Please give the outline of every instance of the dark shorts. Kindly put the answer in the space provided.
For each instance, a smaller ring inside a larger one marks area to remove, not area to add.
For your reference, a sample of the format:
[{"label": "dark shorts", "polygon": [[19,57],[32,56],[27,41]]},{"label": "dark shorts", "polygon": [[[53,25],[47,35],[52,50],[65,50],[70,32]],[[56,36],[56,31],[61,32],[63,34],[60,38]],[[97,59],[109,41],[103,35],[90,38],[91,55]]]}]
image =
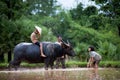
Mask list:
[{"label": "dark shorts", "polygon": [[35,44],[40,47],[40,43],[38,42],[35,43]]},{"label": "dark shorts", "polygon": [[97,64],[98,65],[99,64],[101,60],[97,60],[93,62],[93,65]]}]

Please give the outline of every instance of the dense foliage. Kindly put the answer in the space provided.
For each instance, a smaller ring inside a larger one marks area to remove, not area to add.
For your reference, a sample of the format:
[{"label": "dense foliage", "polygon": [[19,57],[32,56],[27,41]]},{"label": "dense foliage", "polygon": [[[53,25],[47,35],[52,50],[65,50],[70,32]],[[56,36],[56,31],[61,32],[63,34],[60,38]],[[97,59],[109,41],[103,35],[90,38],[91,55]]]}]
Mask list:
[{"label": "dense foliage", "polygon": [[65,41],[68,40],[70,41],[75,50],[77,55],[74,59],[77,60],[86,61],[88,57],[88,53],[87,48],[91,45],[95,46],[97,52],[99,52],[102,56],[103,60],[112,60],[112,61],[116,60],[120,60],[120,9],[120,1],[118,0],[93,0],[91,1],[95,1],[98,6],[100,6],[100,9],[92,5],[88,6],[89,7],[83,8],[83,3],[79,3],[76,8],[74,8],[68,11],[66,11],[60,8],[60,6],[56,4],[56,0],[44,0],[46,1],[38,0],[1,0],[0,3],[0,31],[0,54],[9,53],[7,52],[12,51],[15,45],[21,42],[31,42],[30,39],[30,35],[34,29],[34,26],[37,25],[41,27],[43,31],[42,33],[42,37],[40,41],[56,41],[56,37],[57,35],[61,35]]}]

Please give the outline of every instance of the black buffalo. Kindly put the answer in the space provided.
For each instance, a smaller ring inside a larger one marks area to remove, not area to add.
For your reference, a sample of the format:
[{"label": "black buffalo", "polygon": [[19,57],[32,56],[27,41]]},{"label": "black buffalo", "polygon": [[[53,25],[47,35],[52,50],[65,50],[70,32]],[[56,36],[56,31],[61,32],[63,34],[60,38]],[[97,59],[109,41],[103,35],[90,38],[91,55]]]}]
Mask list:
[{"label": "black buffalo", "polygon": [[9,66],[9,70],[12,66],[13,67],[17,70],[17,66],[18,68],[19,66],[22,61],[26,61],[30,63],[45,63],[45,69],[47,70],[50,65],[52,69],[53,68],[54,62],[55,61],[57,57],[61,57],[62,55],[66,54],[70,56],[75,56],[75,53],[73,49],[69,44],[64,43],[63,42],[61,47],[59,44],[51,42],[41,42],[43,46],[43,53],[48,57],[41,57],[40,54],[40,48],[36,45],[32,43],[28,43],[24,42],[22,43],[18,43],[20,44],[16,45],[13,52],[14,52],[14,59],[10,62],[8,68]]}]

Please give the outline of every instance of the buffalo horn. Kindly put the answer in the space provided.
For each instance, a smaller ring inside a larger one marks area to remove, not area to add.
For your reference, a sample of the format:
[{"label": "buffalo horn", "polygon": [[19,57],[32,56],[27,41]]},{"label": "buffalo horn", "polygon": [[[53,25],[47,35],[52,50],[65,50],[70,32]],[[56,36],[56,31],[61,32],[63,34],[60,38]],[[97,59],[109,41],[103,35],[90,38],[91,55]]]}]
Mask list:
[{"label": "buffalo horn", "polygon": [[69,47],[69,43],[68,45],[65,41],[62,40],[63,44],[64,44]]},{"label": "buffalo horn", "polygon": [[70,43],[67,39],[67,42],[70,46]]}]

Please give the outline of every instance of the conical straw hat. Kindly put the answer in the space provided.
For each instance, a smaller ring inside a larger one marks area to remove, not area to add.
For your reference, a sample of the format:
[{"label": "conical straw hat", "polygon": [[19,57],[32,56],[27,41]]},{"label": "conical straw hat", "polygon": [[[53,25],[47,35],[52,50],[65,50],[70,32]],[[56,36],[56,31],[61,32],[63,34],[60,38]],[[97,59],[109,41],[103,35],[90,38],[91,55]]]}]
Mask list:
[{"label": "conical straw hat", "polygon": [[38,31],[41,36],[42,30],[39,26],[35,26],[35,27]]}]

